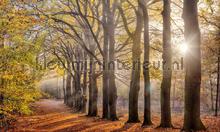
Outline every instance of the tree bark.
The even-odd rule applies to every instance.
[[[74,75],[70,77],[72,77],[72,81],[71,94],[72,105],[70,106],[74,108],[75,111],[76,109],[76,94],[77,96],[76,91],[76,86],[77,88],[76,84],[77,86],[76,81],[77,83],[76,78],[76,71],[75,64],[73,58],[72,59],[72,66],[71,64],[72,68],[72,75]]]
[[[185,57],[186,66],[185,85],[185,104],[184,119],[184,123],[183,130],[188,131],[206,130],[205,129],[205,127],[202,122],[200,118],[200,95],[201,75],[201,46],[200,48],[201,42],[201,35],[198,21],[197,2],[199,1],[185,0],[184,1],[183,15],[185,32],[184,31],[185,39],[185,40],[188,45],[189,50]]]
[[[109,48],[109,39],[108,34],[107,17],[107,2],[106,0],[102,0],[103,8],[103,25],[104,39],[103,56],[103,113],[102,117],[105,119],[108,119],[110,114],[109,113],[109,92],[108,94],[109,86],[109,82],[108,65],[109,60],[108,58],[109,50],[108,46]]]
[[[219,92],[220,83],[219,85],[220,81],[220,49],[219,47],[218,55],[218,59],[217,66],[218,64],[217,75],[217,92],[216,99],[215,112],[215,116],[218,116],[218,104],[219,98],[219,94],[220,90]]]
[[[66,87],[65,83],[66,79],[65,80],[66,76],[65,78],[66,72],[67,71],[64,71],[63,80],[63,92],[64,104],[68,103],[67,102],[66,95]]]
[[[144,58],[143,67],[144,85],[144,119],[143,126],[147,126],[152,125],[151,116],[151,96],[150,90],[151,92],[150,73],[149,65],[150,59],[150,47],[149,30],[149,19],[147,5],[145,1],[143,0],[142,3],[143,16],[144,22]]]
[[[98,113],[97,106],[98,90],[97,86],[97,82],[96,73],[95,74],[96,67],[93,56],[90,55],[90,64],[89,81],[89,107],[88,116],[97,116],[97,111]],[[91,38],[91,37],[90,33],[88,36],[90,41],[89,45],[90,51],[93,53],[91,54],[95,54],[95,45]]]
[[[107,13],[108,23],[109,47],[109,62],[110,62],[108,67],[110,68],[109,71],[109,105],[110,119],[113,121],[118,120],[116,111],[117,99],[117,90],[115,82],[115,37],[114,39],[115,31],[114,14],[113,10],[110,7],[110,0],[107,0],[107,5],[108,3],[107,9],[108,9]],[[112,64],[114,65],[111,65]]]
[[[72,105],[71,91],[71,72],[70,74],[68,70],[67,74],[66,85],[66,98],[67,102],[66,102],[68,106],[72,107],[73,103]],[[70,68],[71,70],[69,62],[67,65],[69,70]]]
[[[98,95],[97,82],[95,72],[95,67],[93,58],[90,58],[90,66],[89,81],[89,110],[88,115],[91,116],[97,116],[97,93]]]
[[[80,47],[78,47],[77,45],[75,54],[77,64],[76,62],[76,64],[75,79],[76,77],[75,84],[75,98],[76,98],[75,102],[75,106],[76,110],[80,112],[81,110],[82,112],[82,103],[83,103],[82,99],[82,95],[81,80],[81,74],[82,76],[81,71],[82,70],[81,67],[82,67],[81,63],[81,59],[82,53]]]
[[[129,97],[129,117],[127,122],[130,123],[135,123],[140,122],[138,112],[138,99],[140,87],[140,72],[141,68],[140,64],[141,50],[141,33],[143,28],[143,24],[142,11],[139,4],[138,10],[136,12],[136,18],[137,16],[136,25],[136,29],[134,35],[131,36],[132,38],[133,43],[132,48],[132,70],[130,86]]]
[[[164,65],[163,68],[163,77],[161,87],[161,122],[160,127],[167,128],[168,128],[172,127],[171,118],[170,93],[171,88],[172,70],[172,57],[171,38],[171,31],[170,12],[171,12],[170,5],[170,0],[163,0],[163,10],[162,14],[163,18],[163,54],[162,56]]]
[[[211,105],[211,110],[214,111],[214,101],[213,88],[212,76],[211,73],[209,77],[210,79],[210,91],[211,99],[210,97]]]
[[[88,71],[87,64],[87,53],[88,52],[84,51],[84,63],[83,70],[84,68],[83,75],[83,108],[82,109],[84,110],[81,110],[85,113],[86,112],[87,100],[87,72],[88,74],[87,69]]]

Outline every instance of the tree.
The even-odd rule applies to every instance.
[[[144,26],[144,58],[143,67],[144,85],[144,119],[143,126],[145,126],[152,125],[151,116],[151,106],[150,99],[151,101],[150,93],[151,95],[150,90],[151,85],[150,82],[150,71],[149,67],[150,59],[150,46],[149,29],[149,20],[147,4],[146,4],[145,0],[142,0],[140,4],[143,12]]]
[[[87,106],[86,108],[87,104],[87,78],[88,70],[87,63],[88,65],[87,60],[88,62],[87,57],[88,59],[87,55],[88,56],[86,51],[84,51],[84,57],[83,55],[84,60],[83,67],[84,71],[83,69],[83,112],[86,113],[86,110]]]
[[[95,71],[96,69],[96,64],[95,64],[93,56],[90,55],[90,59],[89,66],[90,64],[89,71],[90,69],[89,74],[89,107],[88,116],[97,116],[98,109],[97,106],[98,96],[97,79]],[[95,47],[96,49],[95,45],[94,41],[93,41],[91,36],[89,32],[89,35],[87,36],[90,43],[89,45],[90,51],[93,53],[91,54],[95,54]]]
[[[107,5],[108,3],[107,10],[108,29],[109,45],[109,61],[108,65],[109,75],[109,105],[110,119],[113,121],[118,120],[116,111],[117,97],[117,90],[115,82],[115,21],[115,1],[112,6],[111,8],[110,4],[110,0],[107,0]]]
[[[97,82],[96,65],[96,60],[100,64],[102,64],[97,57],[96,52],[97,47],[103,56],[103,53],[99,44],[100,24],[96,17],[86,17],[89,15],[99,16],[98,8],[100,5],[100,1],[95,2],[85,1],[80,1],[78,0],[73,2],[73,1],[62,2],[54,3],[64,8],[55,9],[57,10],[51,16],[50,12],[51,10],[47,12],[47,10],[42,11],[43,8],[39,8],[38,5],[32,6],[31,4],[30,6],[39,13],[35,16],[39,16],[39,14],[46,18],[46,20],[52,22],[47,25],[54,31],[59,31],[55,34],[61,34],[62,37],[59,36],[62,45],[57,47],[57,50],[65,57],[66,61],[70,63],[71,67],[65,67],[65,63],[62,63],[66,70],[71,74],[72,80],[72,91],[73,93],[71,98],[74,104],[78,104],[79,101],[85,103],[78,105],[73,105],[78,109],[77,107],[85,104],[86,99],[83,101],[78,100],[86,97],[85,94],[86,91],[84,87],[83,93],[82,95],[82,90],[80,82],[81,80],[81,72],[76,70],[78,69],[74,62],[79,61],[79,57],[77,57],[78,51],[74,51],[77,46],[81,47],[84,51],[88,54],[90,63],[89,72],[89,82],[88,80],[89,86],[89,111],[88,116],[97,116],[97,101],[98,93]],[[57,58],[62,62],[62,58],[56,53]],[[62,11],[67,7],[68,11]],[[53,35],[52,35],[53,39],[58,39]],[[70,17],[73,21],[69,21]],[[77,93],[81,93],[79,97]],[[77,75],[78,71],[80,74]],[[76,15],[69,15],[74,14]]]
[[[219,91],[220,87],[220,49],[219,47],[218,55],[218,59],[217,66],[218,64],[217,69],[217,91],[216,98],[215,111],[215,116],[218,116],[218,103],[220,96],[219,98],[219,93],[220,89]]]
[[[201,43],[201,35],[198,20],[197,2],[199,1],[184,0],[183,14],[185,33],[184,31],[185,39],[186,43],[188,44],[189,50],[185,57],[186,74],[185,77],[185,104],[184,119],[184,123],[183,130],[189,131],[194,130],[205,130],[205,127],[202,122],[200,118],[200,95],[201,75],[201,47],[200,49]]]
[[[71,76],[71,75],[70,71],[67,72],[66,87],[66,94],[67,98],[66,96],[67,101],[66,101],[68,106],[72,107],[73,105],[71,95],[71,80],[73,80]],[[68,62],[67,67],[68,69],[72,69],[70,68],[70,64],[68,61],[67,64]]]
[[[109,44],[108,29],[107,12],[108,14],[107,8],[108,10],[108,4],[106,0],[102,0],[103,14],[103,25],[102,23],[103,27],[103,37],[104,35],[103,51],[104,55],[103,53],[103,113],[102,117],[106,119],[110,118],[109,117],[109,79],[108,68],[109,56],[108,58],[109,54]]]
[[[33,26],[39,22],[33,16],[27,15],[29,11],[25,9],[21,9],[15,4],[12,1],[6,0],[0,2],[0,64],[0,115],[1,121],[0,127],[4,126],[4,121],[9,122],[7,118],[9,117],[11,118],[13,114],[30,114],[31,112],[29,105],[32,102],[40,96],[40,92],[37,86],[37,83],[42,76],[42,71],[40,71],[35,67],[37,63],[37,57],[41,49],[41,44],[44,42],[45,38],[43,35],[35,35],[31,37],[27,33]]]
[[[130,123],[140,122],[138,114],[138,96],[140,88],[140,71],[141,67],[140,64],[141,50],[140,46],[141,42],[141,37],[143,26],[143,22],[142,11],[140,7],[140,0],[139,2],[137,11],[135,8],[136,20],[136,27],[134,32],[132,33],[130,32],[128,28],[126,28],[126,30],[131,38],[133,42],[132,49],[132,69],[130,86],[129,97],[129,118],[127,122]]]
[[[161,122],[160,127],[164,127],[167,128],[172,127],[171,119],[171,115],[170,98],[171,83],[172,75],[172,58],[171,39],[171,29],[170,14],[171,10],[170,5],[170,0],[163,0],[163,10],[162,14],[163,18],[163,55],[162,55],[164,67],[163,65],[163,77],[161,87]]]
[[[83,107],[82,108],[83,103],[82,99],[83,93],[82,94],[83,90],[81,86],[81,80],[82,70],[83,66],[81,62],[82,61],[82,57],[83,55],[82,50],[78,44],[75,49],[75,60],[76,58],[75,64],[76,62],[75,67],[76,67],[75,70],[75,90],[72,91],[76,91],[75,92],[73,96],[75,96],[75,106],[76,110],[80,112],[80,111],[84,110],[82,109]],[[73,63],[72,65],[74,65]]]

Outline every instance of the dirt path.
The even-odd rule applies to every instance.
[[[181,129],[154,129],[159,123],[159,116],[152,116],[154,124],[152,127],[143,129],[140,123],[136,124],[125,124],[127,116],[121,116],[119,121],[114,122],[103,120],[97,117],[95,118],[88,117],[83,114],[72,114],[71,109],[65,106],[62,101],[56,100],[49,100],[45,99],[35,103],[33,106],[35,113],[34,115],[25,117],[19,117],[17,122],[15,123],[15,127],[8,131],[29,132],[66,132],[70,131],[77,132],[77,131],[84,132],[91,132],[98,131],[96,132],[105,131],[111,131],[116,132],[123,131],[138,132],[142,131],[151,132],[179,132]],[[203,121],[208,127],[208,132],[219,132],[220,122],[220,118],[208,117],[203,117]],[[175,115],[173,118],[173,123],[175,126],[180,128],[183,120],[181,115]]]

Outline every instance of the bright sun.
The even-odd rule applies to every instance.
[[[187,53],[188,49],[188,47],[186,43],[182,43],[180,46],[180,50],[183,54]]]

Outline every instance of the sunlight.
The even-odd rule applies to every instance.
[[[180,50],[182,54],[186,54],[188,50],[188,47],[186,42],[182,43],[180,46]]]
[[[126,132],[139,131],[159,131],[164,132],[187,131],[205,131],[220,132],[220,110],[217,106],[220,102],[220,95],[217,99],[220,88],[214,85],[220,86],[220,62],[217,56],[220,52],[219,35],[219,19],[220,0],[0,0],[0,131],[85,131],[122,131]]]

